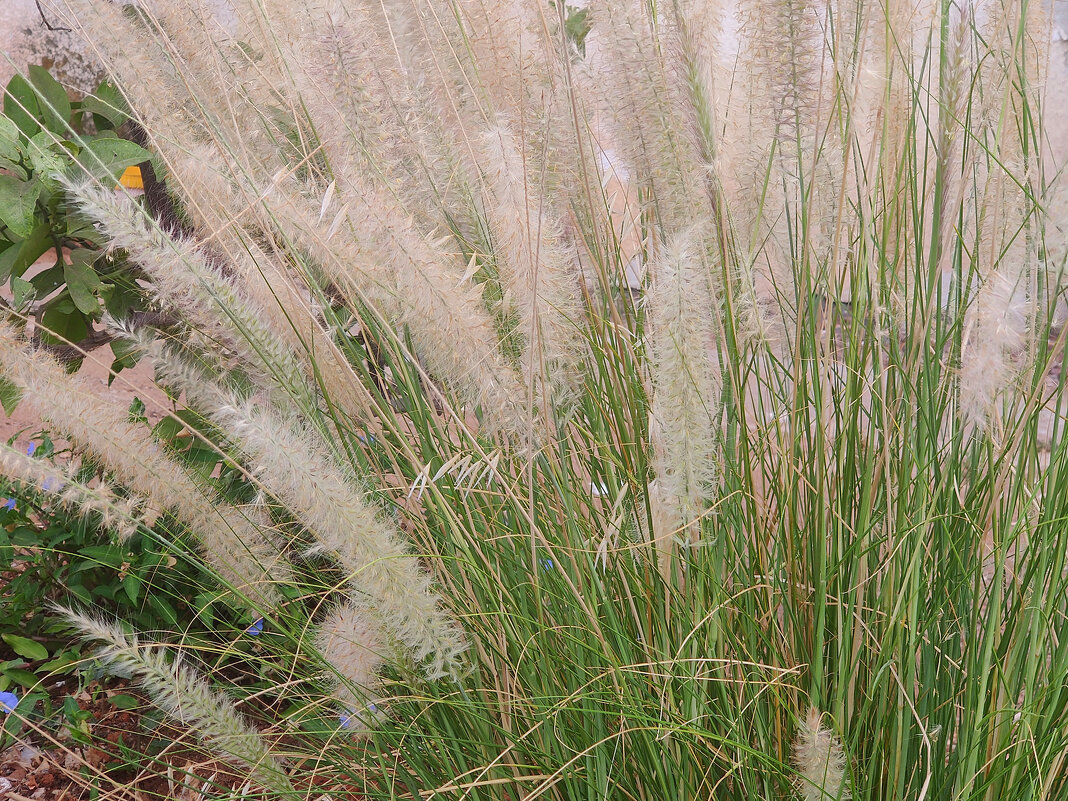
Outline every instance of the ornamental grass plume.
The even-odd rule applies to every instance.
[[[386,662],[387,648],[374,622],[374,618],[361,602],[346,601],[332,609],[320,625],[316,637],[316,646],[326,663],[335,671],[334,694],[349,719],[347,729],[357,731],[353,723],[360,722],[366,727],[373,721],[374,691],[380,682],[378,672]]]
[[[298,358],[265,322],[266,313],[226,278],[192,242],[183,241],[151,224],[131,199],[88,182],[67,187],[82,208],[116,247],[124,249],[146,272],[151,280],[152,291],[161,305],[181,315],[198,335],[208,340],[208,350],[213,353],[227,352],[229,362],[252,374],[262,386],[270,387],[275,400],[287,400],[298,408],[309,410],[317,405],[310,382]]]
[[[658,491],[654,498],[664,497],[676,513],[661,518],[661,523],[670,519],[670,532],[692,529],[700,513],[703,500],[714,496],[717,479],[719,425],[720,373],[715,352],[716,322],[715,317],[716,299],[711,284],[708,251],[695,231],[668,243],[652,268],[653,286],[648,299],[649,310],[646,331],[652,366],[651,440],[654,446]],[[653,532],[657,542],[667,542],[668,531]]]
[[[498,351],[493,325],[470,282],[463,279],[465,261],[443,248],[440,232],[418,230],[409,210],[392,191],[359,170],[364,157],[358,141],[352,141],[349,116],[325,92],[328,84],[315,70],[315,59],[324,57],[321,49],[309,47],[311,61],[299,59],[270,35],[273,15],[263,21],[269,39],[261,43],[268,54],[289,59],[286,78],[278,75],[279,85],[293,84],[309,117],[295,120],[296,128],[312,127],[318,150],[329,155],[336,178],[338,209],[325,221],[320,212],[325,185],[310,199],[305,186],[290,177],[287,157],[311,159],[310,153],[291,152],[283,139],[273,154],[262,155],[260,139],[247,137],[244,131],[261,132],[263,125],[236,126],[236,116],[202,106],[191,140],[201,145],[197,160],[189,161],[190,142],[174,142],[170,132],[189,128],[188,111],[172,84],[186,80],[179,42],[163,37],[161,47],[132,60],[110,49],[103,52],[122,84],[155,89],[155,102],[144,96],[131,99],[135,107],[154,103],[154,111],[144,121],[151,140],[177,175],[178,185],[204,188],[197,171],[234,177],[238,190],[211,198],[203,190],[193,194],[203,207],[230,200],[229,217],[261,219],[287,244],[314,257],[318,267],[355,308],[370,303],[379,312],[409,329],[416,352],[435,376],[455,387],[473,408],[481,408],[488,428],[510,432],[523,427],[523,388]],[[131,40],[146,34],[111,4],[72,1],[68,5],[86,36],[95,42],[126,34]],[[257,96],[238,96],[230,98],[239,109],[258,116]],[[262,82],[269,74],[269,58],[248,79]],[[306,24],[293,26],[287,35],[308,37],[314,33]],[[279,7],[281,25],[291,12]],[[212,224],[219,215],[202,214]]]
[[[172,513],[187,526],[201,544],[209,565],[254,611],[269,612],[281,602],[276,585],[289,579],[288,563],[246,515],[191,479],[182,467],[169,457],[144,428],[130,421],[124,410],[92,393],[80,378],[69,376],[57,362],[45,353],[30,348],[10,323],[0,321],[0,374],[20,389],[23,401],[78,448],[83,448],[106,467],[116,479],[147,500],[152,508]]]
[[[496,249],[495,263],[501,276],[505,296],[514,304],[518,319],[516,333],[525,342],[522,353],[524,380],[541,398],[547,394],[540,387],[549,386],[553,403],[565,408],[569,396],[574,396],[579,376],[581,321],[584,312],[578,290],[580,278],[571,271],[573,263],[561,239],[560,225],[554,221],[544,206],[543,173],[520,151],[518,142],[507,124],[502,123],[487,131],[482,138],[485,164],[491,165],[486,180],[486,207]]]
[[[431,580],[382,513],[369,503],[317,435],[301,431],[279,414],[253,400],[243,401],[181,362],[176,354],[157,349],[159,370],[209,416],[248,457],[250,469],[260,487],[284,503],[318,542],[317,548],[338,560],[349,582],[366,600],[366,606],[394,637],[409,650],[417,664],[425,663],[428,675],[434,678],[457,673],[466,643],[431,588]]]
[[[341,410],[349,420],[370,424],[377,408],[375,401],[335,341],[312,293],[316,281],[302,271],[295,274],[286,259],[286,249],[282,243],[269,243],[269,250],[258,244],[259,238],[247,223],[249,205],[255,201],[238,193],[239,182],[223,169],[216,146],[207,144],[175,146],[167,144],[163,152],[171,156],[168,165],[170,179],[187,200],[187,209],[203,229],[211,232],[210,248],[234,270],[231,279],[238,282],[264,316],[259,323],[300,358],[303,373],[312,377],[327,400]],[[323,215],[329,210],[329,191],[321,207]],[[254,326],[244,331],[256,331]]]
[[[142,524],[146,526],[156,515],[144,509],[142,499],[135,497],[120,497],[105,481],[89,484],[79,479],[77,464],[58,466],[50,461],[35,458],[8,445],[0,445],[0,473],[31,487],[81,515],[95,515],[103,528],[112,530],[122,542],[130,538]]]
[[[795,737],[793,748],[793,758],[798,771],[797,786],[800,796],[806,801],[846,801],[852,797],[849,785],[846,780],[847,761],[840,742],[834,733],[823,726],[822,715],[817,708],[810,708]]]
[[[960,406],[962,419],[981,430],[1000,427],[998,401],[1011,395],[1027,332],[1027,304],[1023,288],[999,271],[989,276],[975,294],[973,309],[969,311],[961,358]]]
[[[62,607],[57,610],[82,639],[99,644],[95,655],[120,672],[132,678],[148,693],[155,703],[177,722],[188,727],[207,745],[247,771],[251,781],[278,797],[289,798],[300,797],[262,734],[241,716],[232,699],[210,687],[206,680],[189,667],[169,659],[163,645],[142,643],[136,634],[129,634],[117,625]]]

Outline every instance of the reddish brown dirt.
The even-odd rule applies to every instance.
[[[0,798],[15,801],[78,801],[95,797],[112,801],[155,801],[165,799],[196,801],[230,791],[242,792],[249,780],[239,768],[204,756],[190,731],[162,721],[150,702],[125,680],[110,679],[92,683],[74,696],[79,709],[90,713],[75,735],[67,726],[24,726],[17,742],[0,753]],[[363,801],[363,797],[351,782],[351,777],[340,777],[327,771],[315,759],[311,765],[297,764],[290,766],[291,777],[299,792],[310,798],[322,797],[342,801]],[[65,688],[58,685],[52,688],[53,708],[62,708]],[[116,702],[135,698],[138,704],[125,710]],[[59,711],[53,717],[55,721],[65,720]],[[253,786],[252,795],[261,792]]]
[[[90,713],[75,735],[67,726],[52,728],[25,726],[18,742],[0,753],[0,797],[13,800],[66,801],[88,798],[94,788],[101,798],[146,801],[150,799],[194,799],[200,796],[199,789],[204,783],[240,787],[244,778],[225,765],[200,759],[189,747],[187,735],[168,727],[158,728],[154,735],[147,735],[144,716],[149,706],[122,680],[113,680],[105,683],[93,683],[74,696],[79,709]],[[119,709],[112,700],[118,696],[138,698],[138,705],[130,709]],[[136,761],[129,755],[147,753],[158,751],[157,760]],[[59,708],[63,702],[63,687],[57,687],[52,702]],[[163,738],[168,743],[160,748]]]

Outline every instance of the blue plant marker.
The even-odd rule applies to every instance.
[[[7,714],[14,712],[19,702],[18,696],[12,692],[0,692],[0,713]]]
[[[259,618],[244,632],[252,636],[257,636],[262,633],[264,626],[264,618]]]
[[[9,498],[4,505],[4,508],[8,510],[13,510],[16,505],[16,498]]]

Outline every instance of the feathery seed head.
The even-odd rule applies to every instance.
[[[996,422],[997,402],[1011,387],[1018,370],[1018,363],[1026,336],[1028,321],[1028,303],[1023,289],[999,270],[988,277],[978,291],[967,315],[965,336],[962,345],[960,381],[960,408],[963,419],[983,431]]]
[[[793,758],[798,771],[797,785],[799,793],[805,801],[845,801],[851,797],[851,790],[845,779],[847,763],[841,744],[833,732],[823,726],[821,713],[816,708],[810,708],[795,738],[793,750]]]
[[[251,779],[265,788],[286,797],[297,796],[285,772],[261,734],[242,717],[229,697],[211,688],[206,681],[191,668],[169,660],[163,646],[145,644],[119,626],[67,608],[56,608],[85,640],[99,643],[97,656],[117,669],[121,674],[136,679],[162,709],[180,723],[190,726],[200,739],[220,756],[249,770]]]
[[[316,644],[321,655],[337,674],[335,694],[344,708],[351,710],[366,709],[369,697],[379,683],[377,672],[385,662],[386,646],[379,632],[379,626],[370,610],[351,600],[340,605],[330,612],[319,628]],[[348,714],[350,725],[357,720],[366,724],[367,715]],[[345,728],[353,727],[342,721]]]

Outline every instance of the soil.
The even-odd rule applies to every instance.
[[[247,775],[231,764],[206,757],[190,731],[163,720],[149,700],[124,679],[111,679],[91,683],[73,696],[79,710],[88,713],[73,733],[65,715],[57,711],[49,722],[25,725],[18,741],[0,753],[0,798],[12,801],[78,801],[95,798],[117,801],[153,801],[157,799],[196,801],[233,792],[236,797],[260,793],[258,788],[250,787]],[[291,777],[298,790],[308,798],[328,798],[338,801],[363,801],[363,796],[348,777],[333,775],[322,765],[290,765]],[[61,681],[50,689],[53,709],[61,709],[68,691]]]
[[[19,741],[0,753],[0,797],[17,801],[70,801],[90,797],[93,789],[102,797],[119,800],[175,799],[192,801],[203,797],[199,789],[206,785],[240,788],[245,780],[241,774],[225,764],[201,758],[191,746],[188,734],[168,726],[151,728],[145,718],[152,705],[122,680],[92,683],[73,696],[79,710],[88,713],[84,722],[72,732],[70,725],[39,724],[23,731]],[[52,688],[53,706],[62,708],[66,688],[60,683]],[[133,756],[156,753],[150,760]]]

